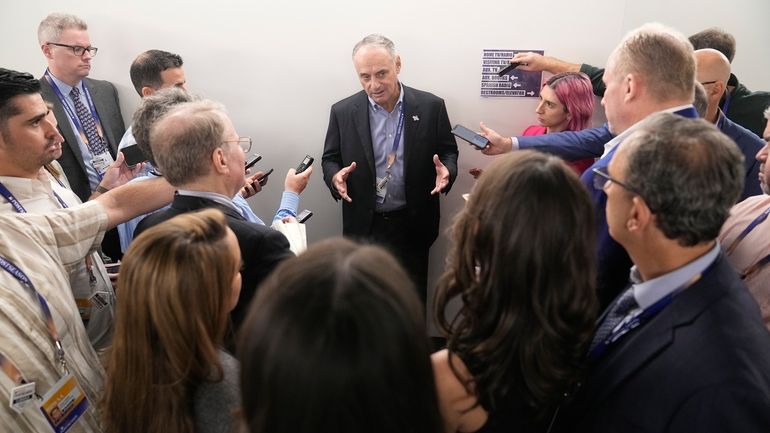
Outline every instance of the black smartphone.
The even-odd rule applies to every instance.
[[[252,159],[248,160],[245,164],[245,169],[248,169],[252,167],[259,161],[262,159],[262,156],[258,154],[255,154]]]
[[[297,166],[296,170],[296,174],[299,174],[303,172],[309,167],[311,166],[314,161],[313,157],[309,155],[306,155],[302,162]]]
[[[460,138],[472,144],[480,149],[484,149],[489,143],[488,139],[463,126],[458,124],[451,131],[451,133]]]
[[[134,144],[126,147],[120,150],[124,156],[125,164],[130,168],[134,168],[138,164],[148,160],[140,149],[138,145]]]
[[[309,210],[305,209],[297,215],[297,220],[299,223],[303,223],[309,219],[313,214],[313,212]]]
[[[503,76],[522,64],[521,62],[513,62],[503,68],[502,68],[497,72],[499,76]]]
[[[266,182],[268,177],[274,170],[271,167],[271,169],[267,171],[267,172],[257,179],[257,180],[261,186],[264,186]]]

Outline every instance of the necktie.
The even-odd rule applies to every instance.
[[[77,87],[73,87],[70,93],[72,99],[76,110],[76,114],[85,132],[88,142],[88,146],[94,156],[107,152],[107,146],[105,142],[99,135],[96,127],[96,123],[92,114],[82,101],[80,97],[80,92]]]
[[[638,306],[633,294],[633,286],[625,291],[611,307],[604,319],[599,325],[590,346],[589,351],[591,351],[609,336],[612,331],[622,320],[629,312]]]

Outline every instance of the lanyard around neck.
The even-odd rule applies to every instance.
[[[767,219],[770,214],[770,208],[768,208],[754,219],[733,241],[725,251],[725,254],[731,255],[744,238]],[[739,274],[743,281],[753,275],[770,263],[770,253],[746,268]]]

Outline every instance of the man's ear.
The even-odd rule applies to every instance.
[[[50,45],[46,44],[42,44],[41,46],[41,50],[44,55],[47,59],[51,59],[52,57],[51,49]]]
[[[401,62],[400,55],[396,55],[395,59],[396,73],[396,74],[400,73],[401,66]]]
[[[227,157],[224,151],[221,147],[217,147],[211,154],[211,161],[215,171],[219,174],[227,173],[228,169],[227,162]]]
[[[147,86],[143,86],[141,90],[142,97],[144,97],[152,95],[156,90],[151,87]]]
[[[624,87],[624,91],[625,93],[624,98],[627,102],[635,100],[639,95],[643,84],[641,80],[638,75],[632,73],[628,73],[623,79],[622,84]]]
[[[642,230],[650,226],[653,222],[654,215],[649,208],[644,199],[637,195],[632,198],[632,205],[630,211],[629,219],[627,221],[627,228],[629,231]]]

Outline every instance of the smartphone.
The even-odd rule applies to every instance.
[[[302,162],[297,166],[296,170],[296,174],[299,174],[303,172],[309,167],[311,166],[314,161],[313,157],[309,155],[306,155]]]
[[[264,186],[266,182],[268,177],[274,170],[272,168],[256,180],[259,182],[260,186]]]
[[[489,143],[488,139],[463,126],[458,124],[451,131],[451,133],[460,138],[472,144],[480,149],[484,149]]]
[[[105,263],[104,265],[106,270],[108,274],[118,274],[120,270],[120,263]]]
[[[245,164],[245,169],[248,169],[252,167],[259,161],[262,159],[262,156],[258,154],[255,154],[252,159],[248,160]]]
[[[297,220],[299,223],[303,223],[309,219],[313,214],[313,212],[309,210],[305,209],[297,216]]]
[[[522,64],[521,62],[513,62],[503,68],[502,68],[497,72],[499,76],[503,76]]]
[[[138,145],[134,144],[126,147],[119,151],[123,153],[126,165],[130,168],[134,168],[138,164],[147,161],[147,159],[144,155],[142,151],[140,150]]]

